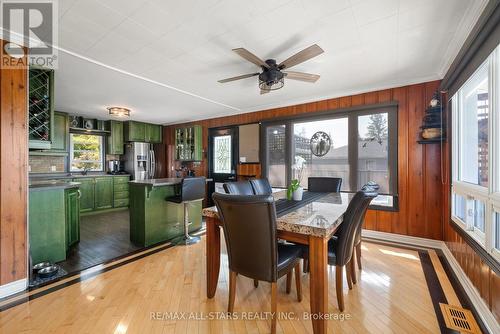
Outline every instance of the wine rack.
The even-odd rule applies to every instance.
[[[50,149],[51,145],[53,124],[53,114],[54,110],[53,103],[53,70],[37,68],[30,68],[29,73],[29,147],[37,149]]]

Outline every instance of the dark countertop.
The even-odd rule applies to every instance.
[[[181,184],[182,180],[182,178],[162,178],[160,179],[153,179],[139,180],[135,180],[129,181],[130,184],[134,184],[150,186],[156,187],[161,186],[170,186],[174,185]],[[210,182],[214,180],[212,179],[206,179],[206,182]]]
[[[81,173],[76,174],[62,173],[56,173],[52,174],[30,174],[29,177],[30,181],[48,180],[67,179],[89,178],[100,177],[105,177],[126,176],[130,176],[130,174],[118,174],[96,173],[90,173],[86,175],[80,174]]]
[[[77,182],[71,182],[60,180],[55,180],[51,181],[30,181],[29,186],[29,191],[40,191],[49,190],[62,189],[79,188],[81,183]]]

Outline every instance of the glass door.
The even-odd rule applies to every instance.
[[[232,128],[216,129],[209,129],[209,150],[208,154],[209,162],[209,177],[214,181],[209,183],[209,202],[211,202],[211,194],[216,191],[219,192],[223,192],[222,188],[222,184],[226,182],[233,182],[237,180],[237,170],[238,144],[237,127],[230,127]]]

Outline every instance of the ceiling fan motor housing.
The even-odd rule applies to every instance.
[[[259,85],[261,89],[266,90],[273,90],[281,88],[284,86],[284,74],[280,70],[274,59],[269,59],[265,61],[269,68],[262,66],[263,71],[259,76]]]

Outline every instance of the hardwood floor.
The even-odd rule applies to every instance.
[[[115,211],[81,216],[80,229],[80,242],[71,249],[66,260],[59,263],[68,273],[79,271],[111,260],[142,248],[133,244],[130,240],[129,210]]]
[[[172,247],[128,263],[90,278],[82,277],[81,281],[46,294],[0,312],[0,333],[69,333],[268,333],[270,329],[270,318],[257,320],[243,319],[243,312],[256,312],[247,314],[247,318],[261,312],[270,312],[270,285],[263,282],[256,289],[251,279],[240,277],[237,281],[234,314],[240,319],[201,321],[204,316],[221,317],[226,315],[228,296],[228,280],[227,257],[223,255],[218,289],[214,299],[206,299],[205,272],[205,237],[201,243],[188,247]],[[417,251],[363,242],[363,269],[353,290],[349,290],[344,282],[345,313],[340,314],[337,308],[334,282],[335,272],[334,267],[329,267],[329,311],[332,317],[346,317],[342,320],[329,320],[329,332],[342,333],[440,333],[439,327]],[[278,313],[278,333],[312,333],[311,321],[302,317],[309,311],[309,275],[302,273],[303,299],[299,304],[293,286],[290,294],[285,294],[286,278],[281,279],[278,283]],[[187,316],[195,319],[166,319],[171,314],[166,312],[181,312],[178,317]]]

